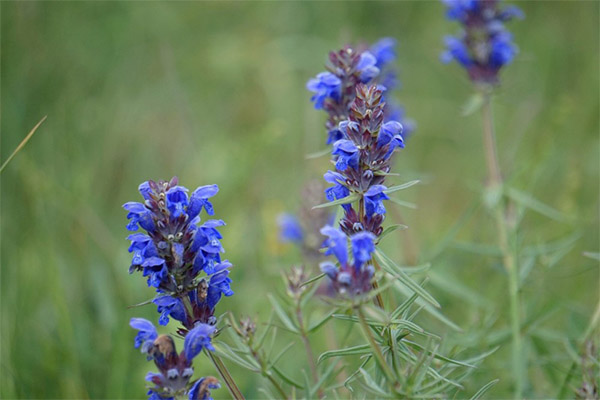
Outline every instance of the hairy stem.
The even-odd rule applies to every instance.
[[[229,372],[227,368],[220,358],[215,354],[209,351],[205,351],[215,366],[226,385],[230,393],[235,400],[245,400],[244,396],[236,384],[233,378]]]
[[[311,345],[304,327],[303,314],[301,308],[299,298],[296,305],[296,317],[298,322],[300,333],[301,338],[306,352],[307,358],[311,372],[312,377],[315,385],[319,382],[317,367]],[[323,398],[323,391],[319,387],[317,394],[319,398]]]
[[[379,346],[376,342],[372,334],[363,314],[362,310],[359,305],[357,308],[357,312],[361,326],[366,337],[372,349],[376,360],[383,372],[391,386],[395,386],[396,380],[392,371],[387,363]]]
[[[523,358],[522,340],[520,326],[521,322],[520,307],[519,278],[517,259],[514,249],[510,242],[509,224],[504,203],[500,201],[494,203],[494,213],[496,221],[499,245],[503,256],[503,263],[508,276],[508,282],[510,309],[510,321],[512,340],[512,367],[515,386],[514,395],[515,400],[522,398],[526,372],[522,362]],[[490,93],[485,93],[482,107],[484,138],[484,145],[488,175],[488,190],[495,192],[501,188],[503,182],[497,154],[492,112]]]

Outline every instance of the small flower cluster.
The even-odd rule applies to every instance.
[[[146,381],[154,385],[148,389],[149,400],[170,400],[185,395],[191,400],[213,400],[210,396],[210,389],[216,389],[220,387],[216,378],[210,376],[190,382],[193,372],[192,361],[205,347],[210,350],[214,350],[210,342],[209,335],[216,329],[212,326],[200,325],[189,332],[184,341],[184,350],[178,354],[172,337],[168,335],[159,335],[151,322],[141,318],[132,318],[130,322],[131,327],[139,331],[135,339],[135,347],[140,348],[143,353],[147,354],[149,360],[153,360],[160,373],[149,372],[146,376]]]
[[[382,91],[389,91],[398,85],[396,72],[391,66],[396,57],[396,41],[391,38],[384,38],[379,41],[369,48],[361,48],[355,49],[347,46],[340,50],[329,54],[329,60],[328,71],[320,73],[314,78],[309,80],[306,88],[315,94],[311,98],[316,109],[323,109],[327,112],[329,117],[326,123],[326,128],[328,132],[327,144],[332,144],[343,137],[343,133],[338,128],[340,122],[347,120],[350,112],[350,106],[354,100],[357,84],[377,84]],[[404,121],[404,110],[400,106],[389,103],[385,109],[385,120],[395,120],[403,122],[408,134],[414,127],[414,123],[408,120]]]
[[[231,265],[227,260],[221,260],[220,254],[224,251],[220,241],[222,237],[217,228],[225,223],[220,220],[208,220],[201,224],[200,215],[203,208],[208,215],[215,214],[209,199],[219,191],[217,185],[200,186],[189,197],[187,188],[178,185],[177,177],[167,181],[147,181],[138,186],[145,203],[129,202],[123,206],[128,212],[128,230],[136,231],[141,227],[146,233],[134,233],[127,238],[132,242],[128,250],[133,254],[130,272],[140,271],[147,279],[148,286],[155,288],[158,295],[153,301],[160,313],[159,324],[167,325],[170,317],[182,323],[177,332],[185,338],[185,352],[177,356],[172,339],[168,336],[156,336],[156,331],[151,322],[141,319],[132,319],[131,326],[141,331],[136,339],[136,347],[142,346],[142,351],[152,356],[162,373],[149,376],[149,380],[156,385],[149,394],[161,396],[167,395],[172,396],[185,388],[191,376],[191,359],[203,349],[213,350],[210,340],[216,329],[215,307],[223,295],[230,296],[234,293],[230,287],[229,269]],[[202,392],[204,396],[214,384],[210,379],[189,388],[190,399]],[[153,346],[169,350],[156,353]]]
[[[370,291],[372,287],[371,281],[374,273],[374,267],[368,264],[371,259],[371,255],[375,250],[375,237],[372,233],[363,231],[350,236],[351,248],[353,259],[351,262],[348,256],[348,237],[340,229],[329,226],[325,226],[320,232],[328,238],[325,243],[326,250],[325,255],[334,254],[339,263],[339,268],[333,263],[328,261],[320,264],[321,271],[327,275],[330,279],[333,287],[337,293],[344,294],[351,297],[366,293]]]
[[[517,6],[510,6],[503,9],[499,8],[500,0],[442,0],[448,9],[446,15],[449,20],[458,21],[464,28],[459,37],[449,36],[445,37],[446,50],[441,54],[441,59],[445,64],[455,60],[467,70],[469,77],[474,83],[497,84],[499,71],[505,65],[509,64],[514,58],[518,50],[512,39],[512,35],[504,28],[504,23],[514,18],[522,19],[525,15]]]
[[[350,107],[350,115],[348,120],[340,122],[339,129],[343,136],[334,143],[332,153],[336,171],[328,171],[324,176],[325,180],[334,185],[324,191],[329,201],[344,199],[353,194],[359,202],[357,211],[352,204],[343,204],[344,216],[340,222],[341,229],[349,236],[361,231],[371,232],[375,236],[379,236],[383,230],[381,226],[386,210],[383,201],[389,199],[386,193],[387,188],[384,184],[385,176],[389,173],[391,157],[397,148],[404,147],[401,124],[396,121],[384,121],[384,108],[385,104],[382,100],[382,90],[376,86],[359,84],[356,88],[356,96]]]
[[[298,216],[288,213],[279,214],[278,221],[281,242],[292,242],[300,247],[305,258],[309,260],[319,259],[323,256],[320,251],[323,241],[319,231],[321,227],[328,224],[332,225],[336,214],[325,208],[317,209],[313,209],[313,205],[322,203],[324,200],[323,192],[324,186],[322,182],[318,181],[309,181],[303,188],[301,196],[302,200],[301,206],[298,212]]]

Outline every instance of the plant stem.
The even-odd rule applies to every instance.
[[[515,388],[514,399],[521,399],[525,381],[525,370],[523,366],[522,341],[520,325],[521,321],[520,310],[519,277],[517,258],[510,240],[509,225],[504,204],[500,201],[494,201],[494,212],[497,228],[499,245],[502,253],[504,266],[508,276],[508,282],[510,309],[510,320],[512,339],[512,365]],[[484,145],[488,175],[487,188],[495,197],[502,186],[503,182],[497,154],[491,103],[491,93],[485,92],[482,108],[484,139]]]
[[[300,299],[297,299],[296,310],[296,317],[298,322],[300,333],[301,338],[304,345],[312,377],[315,385],[319,383],[319,380],[317,368],[314,358],[314,356],[311,345],[304,327],[303,316],[300,304]],[[323,398],[323,392],[319,387],[317,394],[319,398]]]
[[[361,306],[357,307],[357,312],[361,326],[366,337],[372,349],[376,359],[388,381],[393,388],[396,383],[393,372],[387,363],[379,346],[376,342],[373,336],[362,312]]]
[[[360,223],[364,226],[364,222],[366,218],[365,214],[364,195],[361,195],[360,199],[359,200],[359,219]],[[379,308],[384,309],[384,306],[383,299],[380,292],[379,292],[374,300],[376,306],[377,305]],[[373,281],[372,288],[373,286],[373,290],[377,290],[378,289],[378,285],[377,281]]]
[[[230,392],[232,396],[235,400],[245,400],[244,397],[227,368],[220,358],[215,354],[209,351],[205,351],[215,366]]]

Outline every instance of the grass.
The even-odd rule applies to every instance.
[[[140,276],[130,276],[123,203],[137,198],[136,186],[144,180],[178,176],[187,188],[217,182],[221,189],[214,202],[216,215],[228,224],[223,230],[227,258],[233,262],[234,296],[223,301],[219,309],[267,320],[271,307],[265,294],[278,286],[281,272],[300,260],[297,251],[277,243],[276,214],[297,208],[302,182],[320,177],[328,166],[326,158],[305,159],[324,147],[323,115],[313,110],[303,83],[322,69],[328,51],[345,43],[391,36],[398,39],[402,87],[397,96],[419,128],[395,163],[401,175],[393,185],[419,178],[423,183],[400,193],[401,200],[417,204],[418,209],[397,208],[410,229],[394,232],[383,243],[384,252],[400,264],[409,256],[404,248],[409,234],[417,265],[432,262],[430,290],[441,304],[443,313],[463,330],[459,333],[433,318],[419,316],[419,323],[445,336],[444,352],[459,343],[483,351],[500,346],[467,381],[465,393],[472,395],[489,382],[501,380],[484,395],[489,398],[511,397],[509,306],[506,297],[506,276],[498,253],[494,221],[477,203],[484,176],[480,116],[460,116],[471,90],[462,70],[437,62],[443,35],[457,29],[442,18],[443,10],[438,2],[147,3],[1,2],[1,154],[4,162],[42,115],[49,115],[40,132],[2,171],[0,398],[142,398],[144,376],[151,367],[132,346],[134,333],[126,323],[133,316],[156,318],[153,306],[127,309],[152,295]],[[527,20],[510,24],[522,53],[502,74],[503,85],[494,105],[500,163],[509,185],[540,203],[517,202],[515,213],[520,223],[515,237],[521,250],[520,281],[523,344],[529,384],[523,390],[528,398],[557,397],[573,361],[564,341],[577,347],[598,305],[598,262],[583,253],[598,253],[598,47],[598,2],[523,2]],[[225,362],[247,398],[259,398],[259,378]],[[300,342],[280,361],[279,368],[297,378],[293,356],[304,357]],[[543,204],[567,218],[553,221],[530,205]],[[216,374],[209,361],[196,364],[197,375]],[[323,330],[311,337],[320,352],[328,339]],[[577,386],[579,377],[574,375],[569,385]],[[228,396],[225,388],[213,394]]]

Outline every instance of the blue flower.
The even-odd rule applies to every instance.
[[[489,57],[490,63],[493,67],[499,68],[505,65],[510,63],[514,58],[517,53],[517,48],[512,42],[512,35],[507,32],[503,32],[494,36],[492,40],[491,53]]]
[[[325,194],[328,201],[333,201],[347,197],[350,193],[348,187],[344,186],[345,178],[340,173],[329,171],[323,175],[325,180],[326,181],[334,184],[334,186],[326,189]],[[344,209],[347,209],[351,206],[348,204],[343,204]]]
[[[469,53],[469,50],[463,41],[454,37],[450,36],[445,36],[444,40],[447,50],[441,54],[441,58],[442,62],[449,63],[453,60],[455,60],[465,67],[470,67],[473,63],[473,62]]]
[[[370,51],[376,58],[376,65],[380,70],[389,63],[395,60],[397,55],[395,48],[397,43],[395,39],[387,37],[381,39],[371,46]]]
[[[383,185],[372,185],[369,189],[364,195],[365,203],[365,207],[366,215],[370,217],[374,214],[385,214],[386,210],[383,204],[383,200],[387,200],[390,198],[383,192],[388,189]]]
[[[219,389],[220,385],[216,378],[212,377],[203,377],[194,383],[192,387],[189,392],[189,400],[214,400],[210,395],[210,390]]]
[[[359,62],[356,66],[356,70],[360,72],[360,78],[363,83],[367,83],[378,75],[380,71],[377,67],[377,60],[375,56],[368,51],[364,51],[360,56]]]
[[[341,80],[333,74],[329,72],[322,72],[317,75],[317,77],[309,80],[306,85],[307,89],[315,93],[310,100],[315,102],[314,109],[321,109],[326,98],[332,98],[336,100],[341,96]]]
[[[226,260],[215,266],[213,275],[211,276],[207,292],[206,301],[210,309],[214,309],[221,297],[221,295],[230,296],[234,294],[230,287],[231,280],[228,276],[230,272],[229,268],[233,265]]]
[[[340,128],[336,127],[328,131],[328,137],[326,143],[327,145],[334,143],[339,140],[345,138],[345,136],[343,132]]]
[[[284,242],[294,242],[301,243],[304,236],[302,227],[297,219],[293,214],[284,213],[279,215],[278,220],[279,227],[280,231],[280,240]]]
[[[185,210],[188,205],[188,197],[187,193],[188,189],[184,187],[180,186],[174,186],[166,192],[166,199],[167,207],[170,212],[172,217],[176,218],[184,214],[185,214]]]
[[[185,322],[186,318],[186,314],[184,306],[181,300],[167,295],[156,298],[152,302],[157,305],[157,309],[159,313],[161,313],[159,320],[159,324],[165,326],[169,323],[169,316],[181,322]]]
[[[214,215],[214,211],[212,203],[207,199],[212,197],[218,193],[219,189],[216,184],[199,187],[193,192],[190,198],[189,206],[187,208],[187,213],[190,219],[194,219],[201,211],[203,207],[208,215]]]
[[[397,147],[404,148],[404,142],[402,137],[403,127],[401,123],[397,121],[388,121],[383,123],[380,129],[377,140],[377,144],[379,147],[383,146],[390,145],[392,151]]]
[[[336,161],[336,168],[341,171],[345,170],[349,167],[356,169],[358,168],[359,156],[359,151],[353,141],[345,139],[341,139],[334,143],[332,155],[337,155],[338,157]]]
[[[155,226],[153,221],[151,212],[143,204],[136,202],[128,202],[123,205],[123,208],[128,211],[127,217],[130,221],[127,226],[127,229],[131,231],[138,231],[138,225],[144,229],[149,232],[153,232],[155,230]]]
[[[207,324],[199,323],[194,328],[189,331],[185,337],[184,344],[184,353],[188,362],[189,362],[205,348],[211,351],[215,350],[211,342],[211,335],[217,329],[213,326]]]
[[[142,353],[148,353],[153,346],[155,340],[158,336],[156,329],[153,324],[149,321],[145,319],[141,318],[131,318],[130,322],[130,326],[135,329],[139,331],[135,338],[134,344],[135,348],[141,348]]]
[[[499,71],[501,67],[510,63],[517,53],[517,49],[512,40],[512,36],[506,30],[503,23],[514,18],[523,18],[524,14],[518,7],[510,6],[499,10],[500,1],[468,0],[442,0],[447,8],[446,15],[448,19],[457,21],[463,25],[463,31],[458,38],[449,36],[444,38],[446,49],[441,55],[441,61],[445,63],[455,60],[466,69],[472,81],[489,84],[497,84]]]
[[[375,246],[374,242],[376,238],[371,232],[362,231],[354,235],[350,238],[352,246],[352,251],[355,263],[355,268],[359,268],[363,265],[371,260],[371,255],[375,250]]]
[[[324,235],[328,237],[324,244],[327,248],[325,254],[327,255],[334,254],[339,261],[341,265],[346,265],[348,260],[347,251],[347,239],[345,234],[340,230],[331,226],[325,226],[319,231]]]

